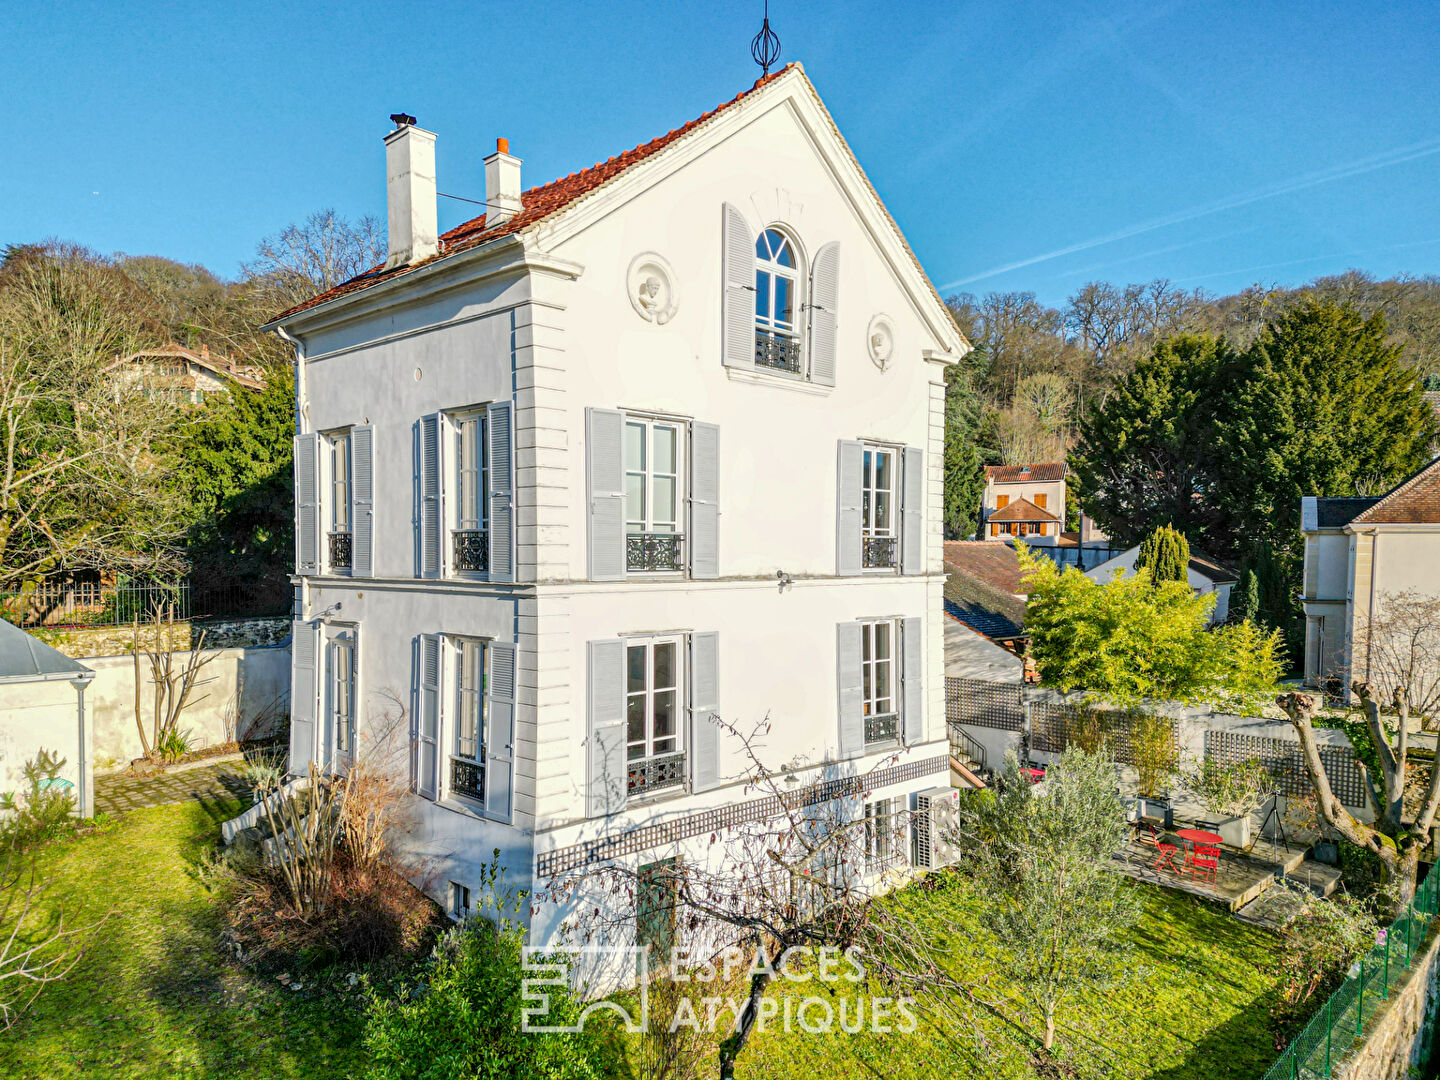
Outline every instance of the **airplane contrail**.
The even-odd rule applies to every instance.
[[[1196,219],[1231,210],[1268,199],[1374,171],[1440,153],[1440,138],[1434,138],[1344,164],[1305,174],[1288,181],[1139,223],[1109,234],[1080,242],[1046,253],[990,269],[940,286],[941,292],[1004,273]]]

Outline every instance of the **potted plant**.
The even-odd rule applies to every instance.
[[[1167,789],[1169,781],[1176,771],[1178,760],[1178,749],[1173,726],[1168,718],[1149,713],[1136,711],[1128,717],[1132,760],[1137,772],[1137,811],[1141,817],[1161,819],[1166,829],[1174,828],[1174,813]]]
[[[1182,780],[1185,786],[1217,820],[1214,827],[1229,846],[1247,849],[1251,842],[1252,816],[1274,789],[1274,778],[1262,763],[1254,760],[1229,764],[1206,758],[1191,764],[1182,771]]]

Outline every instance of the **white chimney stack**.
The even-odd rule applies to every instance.
[[[437,206],[435,156],[435,133],[415,127],[415,117],[396,113],[390,118],[398,126],[385,138],[386,154],[388,228],[388,254],[386,269],[414,264],[436,255],[438,250]]]
[[[509,154],[508,139],[498,138],[496,152],[484,159],[486,188],[486,229],[505,223],[519,213],[522,207],[521,196],[521,160]]]

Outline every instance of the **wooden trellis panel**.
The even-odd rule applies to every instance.
[[[1222,730],[1211,729],[1205,732],[1205,757],[1226,766],[1259,759],[1276,778],[1278,789],[1287,796],[1305,797],[1311,793],[1311,785],[1305,769],[1301,748],[1297,742]],[[1321,745],[1319,753],[1334,793],[1346,807],[1361,808],[1367,804],[1366,782],[1350,747]]]
[[[1024,713],[1021,685],[953,677],[946,677],[946,716],[947,722],[1018,732],[1024,729]]]

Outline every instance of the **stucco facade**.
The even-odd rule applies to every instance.
[[[599,858],[705,857],[708,811],[746,801],[743,752],[711,717],[746,731],[768,719],[767,765],[858,776],[888,758],[863,797],[900,796],[949,782],[943,696],[941,511],[944,369],[968,349],[798,66],[789,68],[564,209],[520,230],[279,320],[299,355],[297,460],[314,458],[314,474],[297,478],[302,572],[296,577],[296,758],[344,765],[348,753],[332,700],[349,700],[360,753],[384,731],[416,788],[414,848],[429,858],[426,886],[443,902],[474,885],[497,847],[510,883],[541,888],[552,874]],[[752,247],[774,228],[794,250],[795,371],[759,365],[754,295]],[[887,625],[894,738],[856,742],[858,707],[861,626]],[[467,642],[484,648],[483,750],[465,742]],[[484,416],[484,511],[465,511],[466,418]],[[342,567],[328,537],[336,518],[326,495],[349,490]],[[547,939],[563,913],[540,905],[534,934]],[[642,430],[654,461],[636,466],[628,438]],[[737,346],[736,304],[747,305],[748,337]],[[461,538],[482,533],[487,555],[460,548]],[[348,664],[339,690],[327,663]],[[739,237],[747,263],[733,273]]]
[[[1063,531],[1066,512],[1065,466],[1059,463],[1044,463],[1031,466],[990,466],[986,468],[986,484],[982,494],[980,534],[982,539],[1001,540],[1008,536],[1058,538]]]

